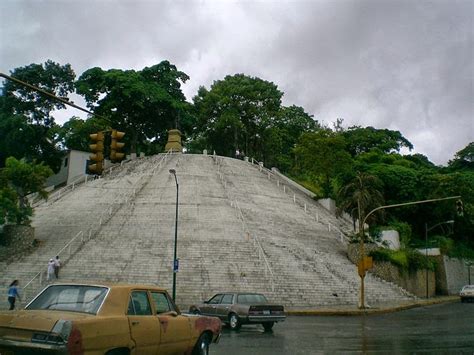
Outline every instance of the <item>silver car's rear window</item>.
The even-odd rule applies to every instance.
[[[237,303],[240,304],[244,304],[248,305],[257,304],[267,303],[268,302],[266,298],[262,295],[258,294],[239,294],[237,297]]]
[[[100,308],[108,290],[106,287],[82,285],[52,285],[47,288],[34,299],[26,308],[29,310],[52,310],[69,311],[93,314],[96,314]]]

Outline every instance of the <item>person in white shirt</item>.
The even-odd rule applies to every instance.
[[[52,281],[54,279],[55,271],[55,263],[54,259],[50,259],[48,263],[47,274],[47,279],[48,281]]]
[[[54,261],[54,270],[55,278],[58,279],[59,277],[59,270],[61,266],[61,262],[60,261],[59,256],[56,256],[55,260]]]

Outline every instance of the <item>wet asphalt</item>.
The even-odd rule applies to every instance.
[[[375,315],[341,316],[289,316],[285,322],[276,324],[271,332],[265,332],[260,325],[243,326],[239,331],[232,331],[225,327],[220,342],[211,346],[211,354],[216,355],[273,354],[405,354],[474,354],[474,303],[457,303],[452,303],[415,308],[394,313]]]

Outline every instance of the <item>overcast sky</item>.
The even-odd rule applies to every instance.
[[[362,0],[274,1],[84,0],[0,0],[0,72],[8,73],[14,68],[51,59],[61,64],[70,63],[78,76],[87,69],[98,66],[102,68],[141,69],[167,59],[191,77],[182,89],[190,102],[200,86],[210,87],[213,81],[222,79],[229,74],[242,73],[274,82],[284,94],[283,104],[301,106],[319,121],[330,125],[338,118],[344,118],[344,126],[357,125],[398,130],[415,146],[414,152],[424,154],[436,164],[445,164],[458,151],[474,140],[474,44],[474,0]],[[81,111],[58,115],[60,123],[72,115],[84,117]]]

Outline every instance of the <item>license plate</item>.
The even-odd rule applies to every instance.
[[[270,315],[271,311],[270,313],[270,310],[264,310],[263,313],[265,315]]]

